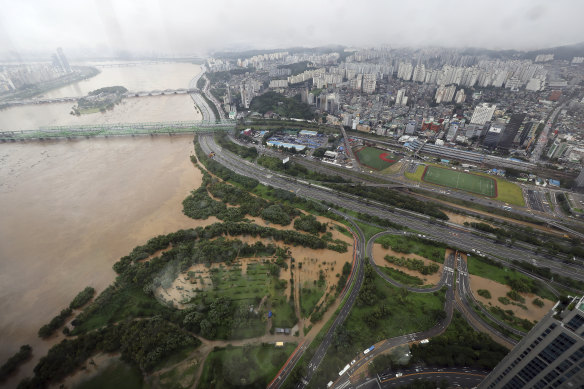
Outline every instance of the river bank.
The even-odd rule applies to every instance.
[[[79,291],[90,284],[99,293],[112,282],[115,276],[111,266],[134,247],[157,235],[208,224],[213,221],[197,221],[182,215],[182,200],[201,183],[201,172],[190,163],[189,157],[193,152],[192,136],[148,137],[62,141],[0,145],[0,214],[0,286],[0,360],[4,361],[26,343],[32,345],[34,358],[22,367],[17,377],[6,383],[7,387],[15,386],[20,379],[30,374],[34,366],[51,345],[62,339],[62,335],[47,342],[39,339],[36,332],[72,300]]]

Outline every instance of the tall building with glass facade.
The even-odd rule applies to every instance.
[[[584,296],[558,303],[510,352],[495,368],[480,385],[478,389],[512,389],[531,388],[535,389],[552,388],[584,388]]]

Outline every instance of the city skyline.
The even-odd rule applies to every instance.
[[[363,3],[357,8],[347,1],[330,3],[300,1],[289,7],[274,8],[270,2],[258,1],[242,3],[229,1],[193,4],[182,1],[170,1],[163,4],[153,1],[136,4],[129,1],[79,3],[66,0],[58,0],[50,5],[32,1],[4,4],[0,26],[0,54],[16,56],[31,52],[42,52],[48,48],[63,47],[66,52],[83,52],[94,55],[111,56],[121,52],[142,53],[156,53],[168,55],[193,54],[203,55],[215,50],[266,49],[297,46],[308,47],[339,44],[354,46],[426,47],[430,46],[528,50],[552,47],[578,43],[584,35],[584,27],[577,19],[584,11],[584,3],[570,0],[549,3],[542,1],[499,1],[484,3],[458,1],[405,3],[372,1]]]

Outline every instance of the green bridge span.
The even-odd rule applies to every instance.
[[[37,130],[23,131],[0,131],[0,142],[43,139],[88,137],[109,136],[129,136],[144,135],[167,134],[186,134],[193,133],[227,131],[235,129],[235,120],[222,120],[217,122],[199,121],[161,122],[133,123],[102,124],[60,126],[42,127]]]

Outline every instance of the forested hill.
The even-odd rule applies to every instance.
[[[311,107],[307,104],[300,101],[300,95],[293,98],[288,98],[281,94],[274,92],[268,92],[260,96],[255,97],[252,101],[250,107],[251,111],[256,111],[262,114],[271,111],[287,118],[309,119],[314,119],[315,115]]]

